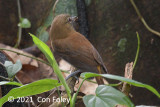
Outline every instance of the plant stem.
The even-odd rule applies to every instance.
[[[137,41],[138,39],[137,50],[136,55],[133,66],[133,71],[137,62],[139,53],[140,45],[140,40],[138,32],[136,32],[137,34]]]
[[[68,96],[70,100],[70,103],[72,103],[71,99],[72,97],[71,98],[71,93],[70,89],[67,84],[60,70],[56,61],[54,57],[53,58],[52,62],[53,61],[51,64],[52,68],[53,68],[55,73],[58,77],[61,83],[62,83],[66,90]]]
[[[17,32],[18,39],[16,45],[13,47],[17,48],[19,45],[21,40],[22,30],[22,29],[19,25],[18,30],[18,34]],[[21,15],[21,11],[20,0],[17,0],[18,11],[19,21],[20,21],[22,16]]]
[[[69,105],[72,107],[76,106],[75,105],[75,104],[77,97],[78,94],[82,85],[87,78],[83,79],[83,80],[78,88],[77,92],[75,93],[74,94],[72,98],[72,103]]]
[[[43,60],[40,59],[33,56],[31,56],[18,52],[8,49],[4,48],[0,48],[0,50],[3,50],[11,52],[24,56],[31,58],[46,64],[47,65],[51,66],[51,65]]]

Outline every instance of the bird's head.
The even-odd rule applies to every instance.
[[[74,17],[69,16],[71,15],[65,14],[61,14],[57,16],[56,16],[53,21],[50,29],[50,36],[51,36],[56,39],[61,39],[67,37],[70,32],[75,32],[75,31],[77,28],[77,23],[78,17],[74,16]]]

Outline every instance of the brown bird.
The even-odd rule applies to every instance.
[[[83,72],[90,72],[103,74],[101,73],[107,73],[107,70],[103,62],[101,57],[98,52],[90,42],[81,34],[77,32],[74,28],[75,22],[77,18],[78,17],[70,17],[70,15],[66,14],[61,14],[57,16],[56,16],[53,21],[50,30],[50,36],[52,40],[53,44],[54,52],[57,54],[72,65]],[[103,79],[100,77],[96,77],[96,80],[98,84],[104,84]]]

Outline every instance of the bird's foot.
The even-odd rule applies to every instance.
[[[77,85],[79,82],[79,77],[82,72],[81,70],[76,70],[76,71],[72,73],[67,77],[66,76],[66,80],[67,80],[72,77],[73,77],[78,81]]]

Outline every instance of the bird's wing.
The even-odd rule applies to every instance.
[[[90,42],[82,35],[78,33],[74,33],[74,34],[71,35],[73,36],[70,36],[64,39],[54,41],[52,42],[56,42],[53,44],[57,46],[54,47],[56,47],[55,49],[59,52],[63,53],[64,52],[65,54],[69,54],[75,56],[79,55],[83,55],[87,57],[91,57],[89,58],[93,57],[92,54],[92,50],[91,50],[92,48]]]
[[[103,70],[107,73],[107,68],[106,68],[102,59],[97,50],[93,47],[93,52],[92,52],[94,57],[97,62],[98,63],[102,66]]]
[[[80,58],[86,58],[85,62],[86,61],[92,63],[95,65],[101,65],[105,72],[107,72],[106,67],[105,67],[102,59],[98,52],[93,46],[84,36],[79,33],[72,33],[74,34],[70,34],[72,35],[64,39],[54,41],[56,42],[53,44],[57,46],[55,46],[57,51],[62,54],[64,53],[64,55],[68,55],[75,58],[76,57],[81,57],[79,58],[77,59],[81,60]]]

